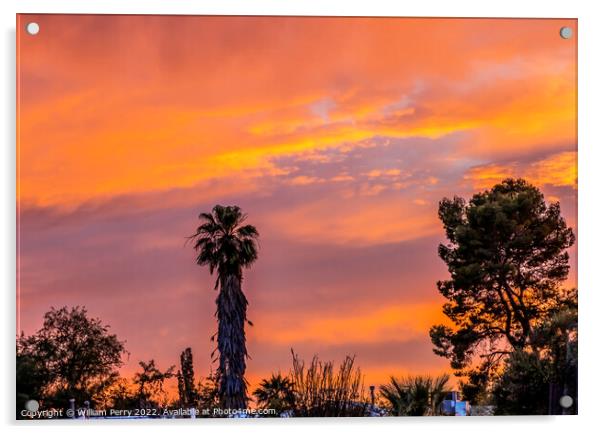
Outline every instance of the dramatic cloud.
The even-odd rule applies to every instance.
[[[501,163],[493,163],[480,166],[476,166],[470,169],[465,176],[466,179],[471,181],[476,189],[486,188],[508,177],[522,177],[537,185],[543,186],[562,187],[567,187],[577,190],[577,151],[567,151],[559,153],[550,155],[543,158],[530,162],[513,161],[505,164]]]
[[[41,325],[42,315],[51,306],[84,305],[126,340],[131,356],[123,371],[131,374],[140,359],[155,358],[164,368],[177,362],[180,351],[192,345],[197,372],[208,374],[214,344],[208,339],[215,332],[213,277],[194,264],[194,253],[185,238],[195,230],[198,212],[210,210],[216,203],[240,205],[260,232],[260,256],[243,281],[250,303],[248,378],[254,384],[269,372],[290,369],[291,347],[307,360],[315,354],[334,361],[354,353],[369,382],[378,384],[391,374],[444,372],[449,364],[432,353],[427,328],[443,319],[435,282],[448,274],[436,251],[444,236],[437,216],[438,200],[456,195],[467,197],[509,176],[523,176],[541,188],[548,200],[559,200],[569,225],[576,226],[576,41],[558,38],[560,26],[577,24],[571,20],[320,18],[34,15],[20,18],[39,22],[42,30],[35,39],[19,32],[19,161],[19,327],[29,334]],[[567,285],[577,284],[574,266]],[[571,249],[573,267],[577,250]]]

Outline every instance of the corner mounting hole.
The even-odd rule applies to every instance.
[[[40,29],[40,27],[38,23],[34,22],[31,22],[26,25],[26,30],[28,34],[32,35],[36,35],[39,33]]]
[[[573,31],[571,27],[565,27],[567,26],[560,28],[560,34],[561,38],[566,39],[570,39],[572,36],[573,35]]]
[[[561,397],[559,401],[560,406],[566,409],[570,408],[573,404],[573,399],[572,397],[568,395],[565,395]]]

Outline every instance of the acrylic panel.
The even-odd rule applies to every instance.
[[[577,19],[380,18],[263,16],[42,15],[26,14],[17,16],[17,419],[85,419],[279,417],[546,415],[577,413]]]

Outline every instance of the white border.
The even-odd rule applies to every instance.
[[[280,432],[284,430],[295,432],[343,430],[347,433],[362,433],[375,430],[386,432],[414,431],[440,433],[447,431],[457,433],[486,432],[506,434],[510,431],[545,430],[552,433],[600,432],[596,419],[602,400],[601,343],[599,331],[602,287],[599,283],[601,232],[600,228],[601,210],[598,186],[602,186],[600,113],[597,109],[602,97],[601,87],[602,73],[602,16],[596,1],[558,0],[541,1],[511,0],[492,2],[469,0],[416,0],[412,1],[360,0],[163,0],[52,0],[26,0],[11,2],[4,0],[0,2],[2,29],[2,52],[0,121],[4,135],[0,173],[2,193],[0,271],[3,281],[3,342],[0,348],[2,365],[0,401],[0,419],[10,432],[17,427],[12,422],[14,397],[15,209],[15,50],[14,45],[15,13],[100,13],[175,14],[392,16],[527,17],[579,18],[579,275],[580,297],[580,415],[576,417],[438,418],[367,420],[263,420],[197,421],[179,424],[138,421],[133,424],[92,425],[85,428],[89,432],[130,431],[163,432],[168,429],[220,432],[239,430],[255,432]],[[78,425],[45,423],[44,425],[22,425],[19,431],[42,430],[46,432],[80,432],[85,429]]]
[[[508,0],[501,3],[485,5],[485,2],[462,0],[451,1],[439,0],[406,1],[374,0],[367,1],[345,0],[300,1],[296,0],[228,0],[217,1],[203,0],[181,1],[151,0],[139,1],[99,0],[77,1],[66,1],[20,0],[18,4],[19,12],[88,13],[184,14],[222,14],[245,15],[332,15],[355,16],[450,16],[511,17],[519,16],[572,18],[577,16],[579,10],[583,10],[583,6],[578,7],[575,2],[551,0],[547,1],[526,1]]]

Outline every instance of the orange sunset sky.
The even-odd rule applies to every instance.
[[[194,263],[194,252],[184,239],[196,229],[198,213],[218,203],[240,205],[261,234],[259,259],[242,284],[249,300],[248,377],[252,385],[272,372],[290,370],[290,347],[307,360],[313,355],[337,361],[353,353],[369,384],[380,384],[390,375],[448,372],[448,361],[433,355],[427,329],[442,318],[443,299],[437,292],[435,281],[446,278],[446,269],[436,252],[444,234],[436,214],[439,199],[456,194],[466,197],[509,176],[524,176],[543,190],[548,200],[559,200],[569,225],[576,229],[577,161],[576,113],[576,20],[444,19],[43,15],[20,15],[18,26],[18,199],[19,218],[18,328],[30,334],[40,327],[43,313],[53,306],[84,305],[123,340],[131,354],[122,371],[131,376],[140,360],[155,358],[162,369],[179,362],[180,351],[192,346],[197,376],[209,374],[215,329],[213,277]],[[27,21],[39,22],[41,33],[32,37],[23,31]],[[569,285],[576,285],[576,248],[572,249]],[[570,41],[559,38],[560,26],[573,26],[575,35]]]

